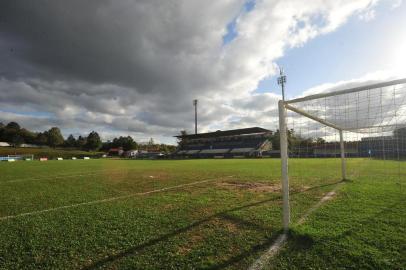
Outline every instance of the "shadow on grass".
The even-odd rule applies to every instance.
[[[404,203],[404,200],[397,200],[396,202],[392,204],[382,208],[381,210],[370,215],[360,220],[354,220],[356,221],[356,225],[349,228],[333,238],[329,239],[329,241],[335,241],[349,236],[355,233],[359,230],[364,228],[369,225],[374,227],[378,226],[376,222],[373,222],[375,218],[379,217],[381,220],[385,220],[385,216],[392,213],[396,211],[401,211],[400,209],[396,209],[396,207],[398,207]],[[373,225],[370,225],[372,221]]]
[[[343,179],[345,180],[341,180],[331,183],[329,183],[312,187],[306,189],[302,191],[298,191],[290,192],[290,195],[298,194],[308,192],[306,191],[316,190],[324,187],[333,186],[342,183],[349,183],[354,181],[347,179]]]
[[[289,254],[294,254],[306,252],[311,257],[310,253],[314,247],[316,254],[320,254],[318,250],[328,250],[329,254],[325,253],[329,259],[335,256],[335,252],[337,252],[343,257],[352,258],[354,264],[359,262],[359,265],[364,265],[366,259],[371,264],[365,268],[376,269],[387,268],[396,269],[400,269],[401,261],[397,262],[391,259],[392,266],[388,267],[388,259],[382,259],[382,265],[377,264],[377,254],[372,254],[372,257],[365,257],[365,255],[354,255],[354,252],[360,244],[354,241],[354,249],[341,246],[340,242],[344,241],[345,244],[348,238],[354,239],[358,239],[358,241],[364,241],[370,245],[377,242],[370,238],[364,238],[362,231],[369,227],[377,229],[377,218],[381,220],[388,220],[386,215],[401,210],[395,208],[400,206],[401,200],[386,206],[372,214],[360,219],[355,215],[349,224],[356,224],[331,237],[308,233],[294,229],[289,229],[288,242],[283,252],[284,260],[288,260]],[[335,269],[345,267],[345,263],[341,262],[344,265],[332,265],[330,260],[326,264]],[[375,247],[375,248],[379,248],[379,241]],[[384,229],[381,233],[385,233]],[[401,249],[399,246],[399,252]]]
[[[209,216],[203,219],[194,222],[187,226],[183,227],[139,245],[133,247],[116,254],[108,256],[93,263],[93,264],[83,267],[82,270],[87,270],[100,268],[104,265],[140,252],[144,249],[164,241],[193,229],[216,218],[227,220],[239,225],[260,231],[271,232],[271,236],[262,243],[251,247],[249,250],[232,257],[216,265],[206,268],[209,269],[220,269],[234,264],[260,251],[264,250],[272,244],[278,235],[282,233],[282,230],[272,231],[268,228],[246,220],[231,215],[232,212],[242,210],[248,208],[262,205],[274,201],[281,200],[281,195],[272,198],[244,205],[223,211]],[[321,188],[335,185],[343,181],[336,182],[312,187],[302,191],[297,191],[291,192],[291,195],[302,193]]]
[[[288,234],[289,244],[293,249],[298,250],[302,250],[309,249],[313,246],[314,242],[315,242],[313,238],[310,234],[302,233],[299,232],[293,229],[290,229]]]

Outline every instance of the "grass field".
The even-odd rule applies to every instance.
[[[127,160],[91,160],[0,163],[0,269],[235,269],[247,269],[272,244],[281,231],[280,161],[276,159],[182,160],[177,161]],[[268,268],[281,269],[406,269],[406,163],[402,162],[355,159],[348,159],[349,181],[340,182],[340,164],[338,159],[290,159],[292,227],[287,244],[268,264]],[[297,223],[330,190],[337,190],[334,198],[312,212],[302,224]]]

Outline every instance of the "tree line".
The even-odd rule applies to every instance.
[[[287,130],[287,134],[288,148],[291,149],[297,147],[301,148],[302,147],[309,147],[314,145],[318,145],[326,143],[326,142],[323,138],[319,137],[315,138],[304,138],[298,134],[296,133],[294,129],[289,129]],[[271,141],[273,150],[280,150],[280,132],[278,128],[273,134],[269,136],[269,140]]]
[[[21,146],[23,144],[31,144],[41,146],[48,146],[54,148],[72,148],[90,151],[99,151],[97,150],[107,151],[111,148],[121,148],[126,151],[136,149],[148,150],[151,149],[167,152],[172,151],[173,146],[162,144],[155,144],[151,138],[149,143],[144,145],[140,145],[130,136],[121,136],[110,141],[102,142],[99,134],[95,131],[90,132],[87,136],[80,136],[76,137],[71,134],[65,139],[62,134],[60,129],[57,127],[53,127],[48,130],[41,132],[34,132],[21,127],[17,122],[11,122],[6,125],[0,122],[0,142],[6,142],[15,147]]]
[[[172,145],[162,144],[155,143],[153,139],[151,137],[150,140],[146,143],[138,143],[130,136],[121,136],[119,137],[114,139],[110,141],[104,142],[101,149],[106,151],[112,148],[121,148],[125,151],[137,149],[138,150],[142,150],[152,152],[160,152],[169,153],[175,151],[176,147],[176,146]]]
[[[94,131],[90,132],[88,136],[84,137],[80,136],[76,139],[72,134],[65,140],[59,128],[57,127],[53,127],[48,130],[41,132],[34,132],[27,129],[21,127],[18,123],[14,122],[10,122],[6,125],[0,123],[0,141],[8,143],[15,147],[17,147],[23,144],[29,144],[41,146],[48,146],[53,148],[60,147],[77,148],[87,150],[98,150],[101,148],[102,144],[100,137],[98,133]]]

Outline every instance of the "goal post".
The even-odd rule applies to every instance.
[[[387,147],[392,147],[393,157],[402,158],[399,153],[406,157],[406,143],[399,143],[400,136],[406,137],[406,79],[399,79],[330,92],[320,93],[286,101],[280,100],[278,104],[279,118],[280,149],[283,210],[283,227],[285,231],[289,229],[290,217],[289,192],[289,165],[288,161],[290,153],[298,158],[302,152],[305,157],[334,157],[341,159],[341,180],[347,180],[348,174],[346,152],[351,150],[351,157],[381,156],[385,159]],[[308,142],[307,149],[298,153],[291,153],[289,137],[289,132],[294,132],[289,126],[288,121],[289,117],[297,121],[297,125],[301,128],[306,128],[308,135],[300,138]],[[324,127],[330,130],[321,136],[314,136]],[[352,149],[346,149],[346,143],[351,144]],[[321,141],[318,146],[313,142],[317,139]],[[320,145],[326,148],[320,152]],[[317,124],[319,128],[315,128],[313,123]],[[327,147],[336,149],[328,151]],[[349,138],[347,143],[345,137]],[[301,120],[297,120],[300,116]]]
[[[279,108],[279,120],[280,142],[281,168],[282,183],[283,209],[283,227],[284,231],[287,231],[289,227],[290,219],[289,192],[289,188],[288,165],[288,139],[287,135],[286,114],[286,109],[284,105],[284,101],[280,100],[278,104]]]

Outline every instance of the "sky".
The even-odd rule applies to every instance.
[[[275,130],[277,126],[277,101],[282,97],[276,81],[279,66],[283,68],[287,77],[286,94],[288,98],[378,81],[406,77],[406,4],[398,0],[247,0],[224,0],[209,4],[205,1],[185,0],[121,0],[94,0],[84,1],[40,0],[36,1],[4,0],[0,2],[0,122],[16,121],[28,129],[41,131],[57,125],[65,135],[85,135],[94,129],[106,140],[122,135],[131,135],[138,141],[147,141],[151,138],[162,143],[175,143],[173,136],[184,130],[194,131],[193,99],[198,99],[199,132],[258,126]]]

